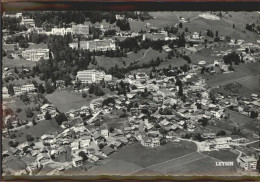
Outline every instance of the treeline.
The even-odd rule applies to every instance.
[[[156,67],[160,65],[163,60],[158,57],[156,58],[158,59],[154,60],[153,59],[147,63],[139,64],[131,63],[129,66],[121,68],[118,68],[118,65],[115,65],[115,66],[108,69],[107,72],[109,74],[114,75],[112,76],[116,77],[120,79],[124,79],[125,78],[125,74],[129,72],[130,71],[143,68]]]
[[[118,26],[119,27],[121,31],[129,31],[130,29],[130,25],[128,21],[129,20],[124,19],[122,20],[117,20],[116,22],[116,26]]]
[[[23,12],[23,15],[34,19],[35,21],[35,25],[38,27],[42,26],[43,23],[48,23],[56,25],[62,27],[64,23],[65,24],[69,24],[73,22],[77,24],[81,24],[85,22],[86,21],[91,21],[91,23],[102,22],[102,20],[106,20],[106,22],[113,23],[116,21],[115,14],[114,12],[110,12],[90,11],[51,11],[39,12],[33,11],[35,12]]]
[[[2,17],[2,28],[3,30],[6,29],[11,33],[9,34],[12,34],[16,32],[26,31],[27,29],[24,25],[20,25],[21,21],[21,19],[10,17]]]
[[[224,56],[223,58],[224,62],[224,63],[228,65],[228,64],[231,65],[234,63],[236,65],[240,65],[238,64],[242,62],[242,58],[241,60],[240,57],[236,52],[233,52],[229,54]]]
[[[48,37],[47,35],[43,34],[32,33],[27,36],[19,35],[12,35],[7,38],[6,41],[7,44],[11,44],[18,43],[22,40],[24,40],[28,42],[31,42],[37,44],[43,43],[47,43]]]

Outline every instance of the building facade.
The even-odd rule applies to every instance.
[[[75,35],[89,35],[89,25],[77,24],[79,25],[72,25],[72,29],[71,27],[72,31],[72,34]]]
[[[36,91],[36,89],[34,85],[32,84],[27,84],[29,85],[15,86],[13,87],[15,95],[19,95],[27,92],[32,92]]]
[[[258,160],[253,157],[249,156],[243,156],[245,157],[240,157],[238,162],[241,167],[246,170],[256,170],[257,161]]]
[[[105,39],[107,40],[101,40],[87,41],[86,45],[86,49],[87,49],[91,51],[100,51],[115,50],[116,48],[115,43],[114,41],[110,39]]]
[[[90,70],[83,70],[78,72],[76,77],[78,81],[81,81],[83,83],[92,83],[99,82],[104,79],[106,78],[109,79],[107,78],[111,79],[110,78],[112,79],[112,76],[110,76],[106,75],[104,71]]]
[[[20,24],[23,25],[25,25],[27,27],[35,27],[35,21],[33,19],[29,19],[25,18],[24,20],[23,18]]]
[[[26,50],[22,52],[22,57],[27,60],[34,61],[38,61],[42,58],[43,59],[49,59],[49,49],[32,49],[30,50]]]

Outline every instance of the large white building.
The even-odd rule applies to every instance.
[[[77,24],[79,25],[72,25],[72,29],[71,27],[72,31],[72,34],[77,35],[89,35],[89,25]]]
[[[45,59],[49,59],[49,49],[32,49],[30,50],[26,50],[22,52],[22,57],[27,60],[34,61],[38,61],[42,58]]]
[[[25,25],[27,27],[35,27],[35,20],[34,19],[30,19],[24,18],[22,19],[20,24],[23,25]]]
[[[245,157],[240,157],[238,161],[239,164],[243,169],[248,170],[256,170],[257,160],[255,157],[247,156],[243,156]]]
[[[109,81],[112,80],[112,76],[110,75],[106,75],[104,71],[90,70],[82,70],[84,71],[79,71],[77,74],[76,78],[83,83],[92,83],[99,82],[104,79],[105,81]]]
[[[32,84],[27,84],[29,85],[15,86],[13,87],[15,95],[19,95],[27,92],[32,92],[36,91],[36,89],[34,85]]]
[[[51,34],[54,35],[59,35],[63,36],[69,34],[73,33],[72,32],[72,29],[70,28],[52,28]]]
[[[116,48],[115,42],[111,39],[107,39],[103,40],[99,40],[85,41],[80,41],[80,48],[85,49],[92,51],[100,51],[115,50]],[[78,48],[78,43],[71,43],[68,45],[72,48]]]

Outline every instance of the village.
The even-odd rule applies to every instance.
[[[259,163],[259,146],[253,145],[259,142],[259,132],[245,129],[231,117],[239,115],[255,121],[260,119],[260,99],[259,92],[252,93],[247,97],[232,93],[232,89],[228,90],[227,85],[236,84],[231,81],[221,85],[206,84],[209,78],[238,73],[236,65],[254,65],[259,66],[259,41],[255,43],[246,42],[241,39],[232,39],[226,44],[227,37],[217,35],[218,41],[211,41],[205,45],[205,35],[197,32],[186,33],[184,46],[180,48],[174,42],[174,45],[166,44],[162,47],[162,51],[168,56],[176,49],[188,63],[182,66],[175,66],[174,63],[165,68],[155,67],[142,71],[134,69],[125,74],[123,78],[117,78],[114,73],[96,69],[85,69],[77,71],[69,86],[65,80],[55,80],[55,83],[37,83],[33,82],[13,85],[11,90],[7,85],[2,87],[2,95],[4,103],[15,98],[25,103],[34,102],[37,106],[31,111],[25,110],[27,118],[34,118],[24,120],[13,114],[9,114],[4,117],[3,137],[9,139],[9,147],[4,149],[2,153],[3,161],[4,171],[4,175],[43,175],[63,174],[72,169],[79,168],[85,171],[99,165],[113,154],[132,144],[139,143],[144,147],[152,150],[170,143],[177,145],[184,141],[192,142],[196,145],[198,153],[229,151],[238,157],[233,162],[237,164],[236,170],[243,174],[257,173]],[[64,112],[44,96],[40,91],[55,86],[56,91],[78,93],[84,98],[94,94],[94,98],[89,98],[90,102]],[[141,36],[142,41],[151,40],[174,41],[182,38],[161,29],[151,26],[149,22],[144,25],[151,30],[149,33],[142,33],[118,31],[114,36],[124,38]],[[54,35],[79,34],[88,39],[90,26],[81,24],[75,25],[70,28],[54,28],[49,32],[35,26],[34,19],[22,19],[22,23],[33,27],[27,31],[35,31],[39,34]],[[119,45],[110,38],[101,40],[78,40],[67,45],[73,50],[79,49],[105,52],[109,50],[116,51]],[[46,120],[54,120],[59,124],[58,130],[51,131],[36,138],[30,135],[26,135],[26,141],[18,142],[13,133],[36,126]],[[54,53],[48,48],[40,49],[24,50],[10,51],[11,57],[36,62],[42,60],[48,60]],[[3,71],[3,79],[18,80],[32,73],[34,69],[5,67]],[[200,60],[196,63],[189,62],[190,57],[203,49],[210,49],[212,55],[219,58],[212,61]],[[17,171],[11,168],[8,162],[16,158],[26,164]],[[218,20],[215,15],[201,14],[201,18]],[[110,27],[100,26],[101,31],[106,32]],[[180,22],[186,23],[190,21],[180,17]],[[115,19],[122,20],[126,17],[117,15]],[[23,13],[17,13],[15,17],[21,18]],[[137,64],[142,59],[137,59],[133,64]],[[132,68],[125,65],[125,69]],[[226,50],[221,50],[224,46]],[[4,109],[9,109],[4,105]]]

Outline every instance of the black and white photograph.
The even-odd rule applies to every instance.
[[[70,10],[32,11],[6,11],[2,13],[2,170],[2,177],[15,176],[97,176],[101,175],[132,176],[258,176],[260,168],[260,144],[259,140],[260,124],[260,11],[82,11]]]

